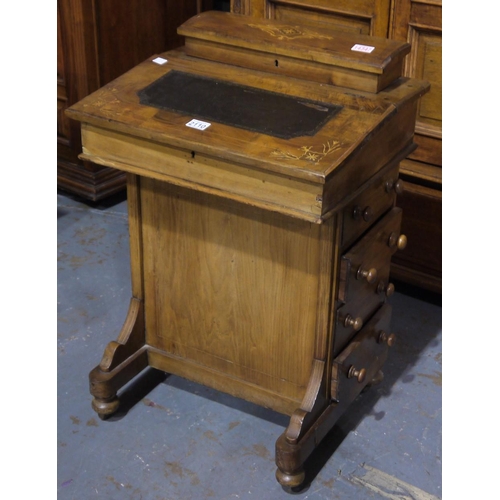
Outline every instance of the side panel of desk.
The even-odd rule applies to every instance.
[[[325,265],[321,260],[321,233],[330,229],[325,226],[303,221],[148,178],[141,178],[141,208],[143,233],[147,344],[152,347],[152,365],[196,380],[285,413],[290,413],[299,407],[306,392],[317,347],[317,325],[321,324],[320,343],[326,342],[330,308],[329,298],[322,297],[331,286],[330,275],[323,281],[320,276]]]

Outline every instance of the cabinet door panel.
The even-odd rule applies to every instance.
[[[259,17],[281,20],[288,23],[294,23],[329,26],[331,29],[369,34],[387,38],[390,13],[390,0],[339,0],[335,1],[329,0],[233,0],[231,4],[231,10],[236,13],[247,14]]]
[[[429,81],[431,85],[430,91],[421,98],[419,108],[417,115],[417,122],[421,128],[425,126],[428,135],[438,135],[441,129],[442,115],[441,105],[442,85],[442,40],[441,33],[421,30],[415,27],[410,27],[408,39],[412,46],[412,54],[406,59],[405,75]]]
[[[412,50],[405,62],[404,75],[428,81],[431,85],[430,91],[420,99],[417,115],[416,132],[416,142],[425,144],[427,148],[418,148],[410,158],[432,164],[441,165],[442,112],[442,9],[440,0],[397,0],[394,5],[394,12],[391,30],[391,37],[400,40],[408,41],[412,46]]]
[[[420,37],[423,48],[420,59],[417,63],[416,73],[421,74],[423,79],[431,82],[431,89],[429,93],[421,98],[420,111],[419,115],[422,121],[427,121],[431,124],[439,127],[442,120],[442,74],[441,70],[442,50],[441,36],[430,33],[428,34],[422,34]]]

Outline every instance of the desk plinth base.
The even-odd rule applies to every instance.
[[[327,401],[318,394],[317,400],[309,412],[299,408],[292,414],[289,426],[277,440],[275,445],[276,469],[276,479],[286,489],[299,488],[303,483],[306,476],[304,468],[305,463],[323,439],[331,430],[338,419],[346,409],[347,405],[342,405],[333,401]],[[157,367],[163,355],[156,350],[144,345],[129,357],[110,371],[103,370],[101,364],[90,372],[90,382],[91,392],[94,397],[92,407],[101,419],[105,420],[114,414],[119,408],[118,391],[150,365],[149,359],[156,359],[152,367]],[[318,370],[311,376],[311,384],[314,385],[314,378],[318,376]],[[325,366],[321,363],[317,363],[319,369]]]
[[[324,398],[318,397],[318,401],[309,412],[299,408],[292,414],[289,426],[276,442],[276,479],[284,488],[293,488],[300,487],[303,483],[305,478],[304,463],[318,445],[323,437],[330,431],[338,417],[333,414],[336,407],[335,403],[327,404]],[[96,367],[90,372],[90,391],[93,396],[92,407],[101,420],[106,420],[118,411],[120,404],[118,392],[130,381],[148,367],[156,367],[163,364],[157,360],[162,359],[168,364],[167,357],[145,344],[129,357],[109,371],[104,370],[101,364]],[[317,377],[317,372],[311,376]],[[306,426],[310,427],[306,433]],[[313,385],[315,380],[310,380]],[[326,408],[321,412],[321,407]]]

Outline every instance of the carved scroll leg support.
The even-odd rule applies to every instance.
[[[93,396],[92,407],[101,419],[105,419],[117,411],[119,404],[117,396],[118,390],[126,384],[148,366],[148,358],[145,340],[143,305],[141,300],[132,297],[130,304],[127,317],[117,340],[109,343],[106,348],[100,364],[89,373],[90,384],[90,391]]]
[[[325,397],[325,362],[320,360],[314,360],[311,375],[305,397],[300,408],[292,414],[289,425],[286,430],[278,439],[276,443],[276,463],[277,467],[276,478],[280,484],[286,488],[292,488],[300,486],[305,478],[303,464],[319,442],[315,440],[314,429],[328,406],[328,402]]]
[[[90,391],[94,398],[92,402],[92,407],[101,419],[105,419],[117,411],[119,406],[119,401],[117,397],[118,390],[126,384],[148,366],[148,358],[147,349],[144,345],[142,349],[112,370],[107,372],[102,370],[99,365],[91,371],[89,376],[90,382]]]

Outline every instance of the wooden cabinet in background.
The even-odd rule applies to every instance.
[[[430,92],[423,97],[419,103],[415,133],[415,142],[418,146],[415,152],[402,162],[400,169],[401,177],[406,181],[403,195],[398,198],[398,206],[402,207],[404,214],[402,226],[409,242],[406,250],[395,256],[392,267],[392,273],[395,278],[437,292],[441,292],[442,254],[442,103],[442,0],[394,0],[390,37],[411,43],[412,49],[405,62],[404,75],[425,80],[431,84]]]
[[[128,0],[57,0],[57,95],[58,187],[93,201],[102,199],[125,188],[125,176],[123,172],[77,159],[81,151],[80,125],[64,116],[65,109],[130,69],[153,54],[183,45],[183,38],[177,35],[177,27],[200,10],[211,9],[211,0]]]
[[[418,147],[410,156],[401,162],[400,173],[405,182],[403,192],[398,198],[397,205],[403,209],[402,231],[408,236],[407,248],[395,256],[391,268],[391,274],[394,279],[436,292],[441,292],[442,250],[442,169],[442,119],[441,102],[442,80],[442,0],[231,0],[231,10],[236,13],[279,20],[291,24],[312,24],[339,31],[347,31],[384,37],[409,42],[412,48],[405,62],[403,75],[431,82],[431,91],[421,99],[418,109],[414,140]]]

